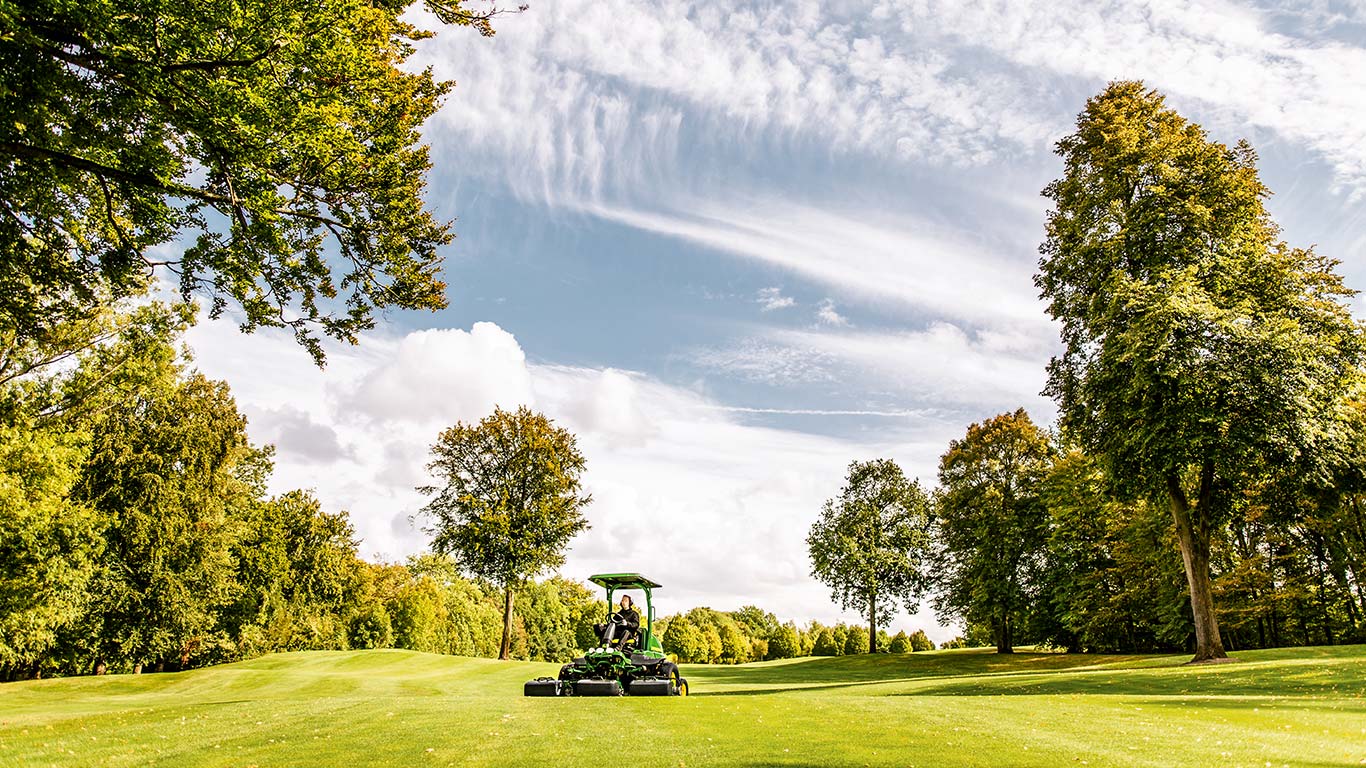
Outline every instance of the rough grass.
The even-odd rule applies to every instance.
[[[289,653],[187,673],[37,681],[0,686],[0,765],[337,766],[623,765],[660,766],[750,765],[767,766],[1358,766],[1366,764],[1366,646],[1240,652],[1240,664],[1182,667],[1185,657],[1089,656],[1023,653],[1002,657],[981,650],[795,660],[728,667],[686,667],[695,694],[685,699],[523,699],[522,681],[557,669],[550,665],[437,656],[400,651]]]

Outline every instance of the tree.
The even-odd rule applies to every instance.
[[[90,629],[97,665],[118,658],[139,671],[144,663],[176,659],[181,667],[216,634],[218,612],[232,602],[237,589],[230,550],[236,533],[228,506],[244,489],[231,470],[247,451],[245,423],[225,385],[195,374],[183,377],[178,366],[169,366],[153,386],[104,413],[94,427],[90,455],[72,496],[98,511],[104,533],[103,555],[92,576]]]
[[[818,633],[815,640],[812,651],[812,655],[817,656],[837,656],[843,654],[843,643],[837,640],[831,628],[821,628]]]
[[[923,630],[917,630],[909,636],[910,648],[912,652],[918,652],[934,650],[934,644],[927,636]]]
[[[1191,624],[1183,613],[1185,581],[1174,547],[1172,525],[1166,511],[1139,500],[1127,503],[1116,498],[1100,464],[1074,448],[1059,454],[1040,487],[1040,495],[1048,509],[1050,524],[1047,546],[1047,559],[1036,616],[1047,616],[1041,623],[1038,638],[1074,650],[1134,652],[1181,648],[1191,633]]]
[[[778,659],[795,658],[802,655],[801,639],[796,626],[789,622],[781,626],[774,634],[769,642],[767,659]]]
[[[394,307],[437,309],[445,304],[438,249],[452,239],[447,225],[435,221],[420,199],[430,162],[419,132],[451,85],[406,65],[416,41],[430,35],[401,20],[411,2],[366,3],[353,0],[252,0],[232,4],[101,0],[83,3],[25,0],[1,4],[0,109],[7,117],[0,126],[0,332],[41,339],[58,323],[85,317],[106,302],[141,293],[158,266],[174,274],[185,297],[205,291],[216,315],[232,300],[243,311],[243,327],[288,326],[321,363],[322,352],[311,328],[350,342],[373,325],[373,310]],[[425,5],[442,22],[474,26],[488,36],[496,9],[481,13],[462,8],[460,0],[426,0]],[[171,257],[157,247],[192,236],[194,244]]]
[[[895,654],[902,654],[912,652],[912,648],[908,637],[904,631],[899,631],[891,640],[887,647],[888,652]]]
[[[263,652],[338,647],[345,634],[344,621],[359,582],[361,568],[354,531],[345,512],[326,513],[317,499],[305,491],[292,491],[273,498],[254,500],[242,516],[245,522],[231,549],[240,593],[234,603],[222,613],[223,628],[240,639],[254,627],[261,631],[256,651]],[[248,457],[238,467],[239,478],[244,468],[255,469],[254,462],[266,461],[264,456]],[[268,463],[258,471],[270,472]],[[259,495],[265,496],[262,482]]]
[[[463,570],[500,588],[504,594],[504,623],[499,657],[508,660],[512,633],[514,590],[529,579],[564,563],[563,550],[575,535],[589,526],[581,511],[592,499],[581,491],[580,476],[586,464],[572,434],[524,406],[512,413],[499,408],[476,425],[461,422],[443,432],[432,447],[433,459],[426,468],[445,484],[418,488],[432,498],[421,512],[431,523],[423,530],[432,535],[435,552],[452,555]]]
[[[15,673],[40,674],[42,658],[57,643],[57,632],[79,617],[84,608],[90,570],[99,548],[98,521],[89,506],[69,499],[85,456],[84,435],[0,424],[0,681]]]
[[[912,611],[923,587],[922,558],[929,545],[927,533],[929,499],[916,481],[908,479],[897,464],[889,459],[850,463],[847,482],[838,498],[826,501],[820,518],[813,524],[807,539],[814,575],[832,589],[832,597],[845,608],[863,610],[868,620],[868,651],[876,652],[877,628],[889,624],[898,601]]]
[[[1162,96],[1136,82],[1116,82],[1088,101],[1074,132],[1057,143],[1065,174],[1043,190],[1055,206],[1049,214],[1036,282],[1061,328],[1064,353],[1050,362],[1047,392],[1058,400],[1062,429],[1122,484],[1127,495],[1144,496],[1169,509],[1175,524],[1194,615],[1197,661],[1224,658],[1210,581],[1210,543],[1238,498],[1261,475],[1285,470],[1318,477],[1341,432],[1332,413],[1361,357],[1360,331],[1343,302],[1349,294],[1330,259],[1282,243],[1263,203],[1269,192],[1257,175],[1254,150],[1244,141],[1231,148],[1209,139],[1205,131],[1165,106]]]
[[[1022,614],[1028,607],[1032,578],[1040,567],[1047,530],[1047,513],[1038,496],[1038,485],[1048,469],[1053,452],[1047,436],[1022,409],[971,425],[962,439],[951,442],[939,465],[940,492],[934,525],[938,540],[935,569],[938,591],[935,604],[939,614],[955,616],[970,624],[980,622],[989,625],[998,653],[1011,653]]]
[[[870,638],[869,633],[862,626],[850,626],[847,631],[843,651],[844,655],[855,655],[867,652],[874,652],[876,647],[874,638]]]
[[[389,647],[392,642],[392,628],[391,619],[382,602],[375,601],[364,604],[349,622],[348,640],[350,647],[356,649],[372,649]]]
[[[663,636],[662,644],[665,651],[674,655],[679,662],[705,662],[707,654],[705,639],[702,634],[685,615],[670,617],[666,631]]]

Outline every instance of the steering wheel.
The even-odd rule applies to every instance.
[[[625,623],[624,617],[617,613],[613,613],[609,618],[610,622],[616,624],[621,624]]]

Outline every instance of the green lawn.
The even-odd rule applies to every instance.
[[[524,679],[554,672],[556,666],[387,651],[284,654],[188,673],[38,681],[0,685],[0,765],[339,766],[555,765],[614,768],[640,757],[636,765],[935,766],[1366,766],[1366,646],[1239,652],[1240,664],[1181,667],[1184,657],[1080,656],[1022,653],[1006,658],[976,650],[799,660],[728,667],[687,667],[694,695],[683,699],[525,699],[520,694]]]

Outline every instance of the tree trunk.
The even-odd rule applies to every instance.
[[[107,665],[105,659],[100,659],[95,663],[94,670],[94,674],[98,676],[106,674],[107,670]]]
[[[1000,654],[1013,654],[1013,642],[1009,609],[1003,609],[1000,624],[1000,628],[997,645],[997,652]]]
[[[869,603],[869,654],[876,654],[878,649],[877,642],[876,609],[876,593],[870,594]]]
[[[1192,514],[1189,502],[1175,477],[1171,475],[1168,479],[1169,500],[1176,528],[1190,595],[1196,636],[1196,648],[1192,662],[1197,662],[1227,658],[1220,636],[1214,605],[1209,567],[1210,554],[1208,494],[1202,492],[1200,503]]]
[[[510,585],[505,588],[504,615],[503,630],[499,657],[502,661],[510,659],[510,648],[512,625],[512,616],[514,595],[513,594],[513,589]]]
[[[133,667],[132,674],[137,675],[142,674],[143,664],[140,662],[136,662]]]

